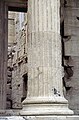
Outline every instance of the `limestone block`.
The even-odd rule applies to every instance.
[[[9,11],[8,12],[8,18],[10,19],[14,19],[15,17],[15,12]]]
[[[69,109],[70,107],[73,111],[74,109],[75,114],[79,114],[79,101],[78,103],[79,99],[79,57],[77,56],[71,56],[71,58],[73,62],[73,75],[70,79],[66,80],[66,85],[69,85],[71,88],[70,89],[66,91],[66,97],[65,95],[66,99],[68,99],[69,105]]]
[[[65,52],[66,54],[64,55],[75,56],[79,56],[78,52],[79,50],[79,45],[78,47],[79,41],[79,31],[78,33],[79,29],[79,23],[78,16],[79,10],[76,5],[77,5],[77,2],[79,4],[77,1],[78,0],[74,1],[76,2],[72,1],[69,3],[69,1],[67,1],[67,4],[69,4],[68,6],[70,6],[70,5],[71,2],[72,7],[67,7],[65,9],[65,13],[64,11],[65,16],[64,23],[64,36],[70,36],[70,39],[65,40]]]
[[[65,55],[70,56],[79,56],[79,51],[78,53],[79,49],[79,40],[71,40],[66,42],[65,43]]]
[[[9,20],[8,18],[8,44],[13,44],[15,41],[15,25],[14,18],[10,18]]]

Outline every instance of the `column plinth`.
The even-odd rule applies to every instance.
[[[38,115],[72,115],[73,113],[73,111],[69,110],[67,101],[63,98],[65,97],[56,97],[52,96],[54,97],[49,98],[51,97],[47,98],[49,97],[45,98],[47,97],[38,97],[32,98],[34,97],[30,98],[27,98],[23,103],[23,109],[20,113],[22,114],[20,115],[25,115],[30,116],[31,114],[31,116],[35,115],[33,116]]]
[[[66,99],[65,99],[63,95],[63,91],[62,78],[63,76],[62,71],[63,73],[62,66],[62,59],[61,46],[60,27],[60,13],[59,15],[60,7],[60,0],[29,0],[28,3],[28,92],[27,97],[23,102],[23,108],[21,112],[19,113],[22,115],[60,115],[73,114],[73,110],[72,112],[68,107],[68,103]]]

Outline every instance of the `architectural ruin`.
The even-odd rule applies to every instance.
[[[27,83],[27,14],[25,13],[20,12],[20,13],[13,12],[9,12],[8,21],[8,78],[7,85],[9,86],[8,89],[7,93],[10,94],[6,96],[9,98],[7,98],[8,103],[7,108],[14,109],[14,108],[17,109],[22,108],[22,102],[26,96],[26,91],[27,87],[26,89]]]
[[[78,14],[79,4],[78,0],[28,0],[30,1],[22,0],[7,0],[1,0],[0,3],[0,57],[0,114],[3,115],[14,115],[27,116],[26,119],[41,120],[47,120],[51,119],[56,120],[79,120],[79,92],[78,88],[79,88],[78,72],[79,68],[78,41],[79,18]],[[8,11],[18,11],[18,13]],[[20,13],[25,12],[27,13]]]

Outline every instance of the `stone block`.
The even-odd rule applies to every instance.
[[[1,115],[0,120],[79,120],[79,116],[2,116]]]
[[[29,120],[79,120],[79,116],[30,116],[26,117],[23,117],[24,119]]]

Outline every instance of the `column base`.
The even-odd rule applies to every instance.
[[[73,111],[68,108],[68,104],[67,100],[63,97],[53,97],[47,98],[49,97],[45,98],[47,97],[32,97],[34,98],[29,98],[25,99],[25,101],[23,103],[23,108],[20,112],[20,115],[25,115],[29,116],[40,115],[38,116],[43,115],[72,115],[73,113]]]

